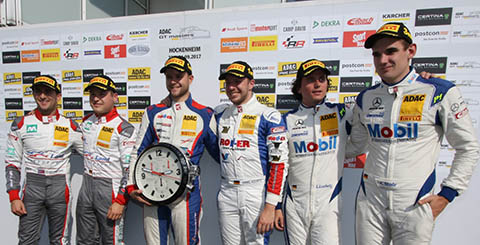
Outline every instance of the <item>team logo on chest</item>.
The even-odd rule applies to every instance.
[[[184,115],[183,117],[181,130],[182,128],[181,135],[184,136],[196,136],[197,120],[197,116],[195,115]]]
[[[97,146],[99,146],[105,148],[109,148],[109,144],[111,140],[112,135],[114,131],[114,128],[110,127],[103,126],[101,130],[100,131],[97,142]]]
[[[67,127],[60,126],[56,125],[55,127],[54,136],[54,140],[53,145],[56,146],[65,147],[68,145],[67,143],[69,139],[69,128]]]
[[[424,103],[426,99],[426,95],[424,94],[415,94],[413,95],[405,95],[402,100],[402,104],[400,110],[399,120],[400,122],[411,121],[421,121],[422,119],[422,115]]]

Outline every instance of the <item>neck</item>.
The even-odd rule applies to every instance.
[[[316,100],[310,101],[312,102],[302,100],[302,104],[306,107],[313,107],[319,104],[322,104],[323,103],[325,98],[321,99],[323,100]]]
[[[234,104],[237,106],[242,105],[248,103],[251,99],[253,95],[252,91],[251,93],[250,91],[246,99],[239,103],[240,104]]]
[[[177,97],[175,97],[171,96],[171,97],[173,101],[178,103],[179,102],[184,102],[189,98],[190,94],[190,92],[185,93],[184,95]]]
[[[382,81],[383,81],[388,84],[391,85],[395,84],[401,81],[409,74],[410,70],[411,69],[406,69],[402,74],[395,78],[387,79],[389,78],[383,78],[382,76]]]
[[[39,108],[37,108],[37,109],[43,117],[44,116],[52,116],[56,115],[56,108],[49,110],[43,110]]]

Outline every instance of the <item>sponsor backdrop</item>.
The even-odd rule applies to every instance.
[[[480,117],[480,49],[480,4],[472,0],[450,2],[432,1],[428,3],[406,0],[401,6],[382,1],[370,1],[366,3],[323,4],[316,2],[297,3],[204,11],[183,12],[161,15],[140,16],[81,22],[62,23],[1,30],[1,80],[0,91],[3,95],[0,117],[3,123],[1,133],[5,135],[10,122],[16,117],[24,115],[36,107],[30,87],[34,77],[40,74],[53,75],[62,85],[63,99],[59,107],[63,114],[79,122],[91,109],[88,95],[82,91],[93,76],[104,74],[109,76],[117,83],[119,96],[118,111],[133,124],[138,125],[145,107],[158,102],[167,95],[164,76],[158,72],[168,57],[178,55],[186,56],[192,64],[195,79],[192,85],[193,96],[201,103],[212,106],[228,102],[223,81],[218,81],[218,75],[234,60],[245,60],[252,66],[256,80],[254,90],[259,101],[282,112],[295,108],[298,104],[291,94],[290,89],[300,63],[309,58],[317,58],[323,61],[331,71],[328,101],[353,103],[358,92],[379,82],[380,78],[376,75],[370,51],[363,48],[366,38],[384,23],[392,21],[404,22],[409,28],[418,47],[418,52],[411,64],[419,71],[429,71],[454,82],[462,91],[477,130]],[[479,203],[478,190],[479,175],[477,170],[469,190],[438,218],[433,240],[433,244],[472,244],[479,234],[471,228],[480,215],[471,203]],[[215,204],[215,193],[218,188],[218,169],[216,164],[206,163],[202,175],[212,177],[204,179],[205,212],[202,229],[202,237],[205,244],[219,244],[219,238]],[[342,226],[344,244],[353,244],[353,204],[362,164],[354,161],[346,161]],[[126,241],[143,240],[141,233],[140,211],[137,205],[130,204],[127,219]],[[2,195],[1,211],[8,222],[4,221],[2,226],[8,231],[9,244],[15,243],[16,219],[9,212],[7,195]],[[444,142],[437,170],[439,181],[448,174],[453,153],[448,143]],[[79,185],[82,176],[74,174],[73,185]],[[274,244],[281,243],[282,237],[278,233],[274,235]],[[81,165],[81,160],[77,158],[73,165]],[[77,172],[81,174],[81,167],[73,167]],[[206,155],[204,162],[212,159]]]

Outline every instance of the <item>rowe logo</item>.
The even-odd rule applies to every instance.
[[[329,150],[336,149],[337,141],[337,136],[330,136],[328,140],[329,141],[324,141],[320,138],[318,141],[318,144],[314,142],[311,142],[307,143],[304,141],[297,142],[293,142],[294,144],[295,152],[298,153],[302,153],[320,151],[318,152]]]
[[[37,125],[27,125],[26,132],[29,133],[36,133],[37,131]]]
[[[394,124],[392,129],[388,127],[384,127],[380,129],[380,125],[378,124],[367,124],[370,136],[374,138],[417,138],[418,136],[418,123],[408,123],[407,122],[406,127],[398,125],[399,124]]]

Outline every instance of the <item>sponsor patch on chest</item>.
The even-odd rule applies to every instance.
[[[255,124],[256,126],[257,115],[252,115],[244,114],[242,117],[238,131],[239,134],[254,134]]]
[[[401,106],[400,111],[399,120],[400,122],[411,121],[421,121],[422,119],[422,115],[424,103],[426,99],[426,94],[415,94],[411,95],[404,95],[403,97]]]
[[[338,118],[336,113],[331,113],[329,114],[321,115],[320,117],[320,121],[321,131],[322,137],[333,135],[337,135],[338,133]]]

